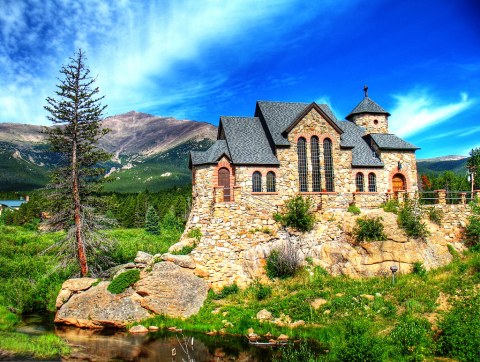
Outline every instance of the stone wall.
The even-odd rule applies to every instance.
[[[363,113],[363,114],[354,115],[352,118],[352,121],[359,126],[364,127],[365,131],[365,134],[374,133],[389,133],[388,126],[388,119],[386,115],[380,114],[374,115],[376,114],[367,114]]]

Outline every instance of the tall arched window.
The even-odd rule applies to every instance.
[[[270,170],[267,174],[266,179],[266,186],[267,192],[275,192],[276,190],[276,182],[275,173],[271,171]]]
[[[321,192],[321,182],[320,165],[319,142],[318,136],[313,136],[311,139],[311,153],[312,175],[312,192]]]
[[[308,192],[308,179],[307,170],[306,147],[306,142],[305,138],[299,138],[297,144],[298,164],[299,180],[299,184],[300,192]]]
[[[332,147],[332,143],[330,139],[326,138],[323,142],[324,154],[324,160],[326,191],[329,192],[334,192],[334,173],[333,166]]]
[[[255,171],[252,176],[252,192],[262,192],[262,176],[260,172],[259,171]]]
[[[356,192],[364,192],[364,177],[363,173],[360,172],[356,174],[355,183],[356,181]]]
[[[370,192],[377,192],[376,181],[376,175],[372,172],[373,173],[369,173],[368,177],[369,187],[368,185],[369,191]]]

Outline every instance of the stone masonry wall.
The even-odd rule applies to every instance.
[[[353,122],[358,125],[365,128],[365,134],[374,133],[389,133],[388,126],[388,120],[386,115],[377,114],[379,115],[371,114],[363,114],[353,115]]]

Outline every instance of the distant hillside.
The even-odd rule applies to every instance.
[[[176,185],[183,185],[190,182],[190,174],[187,161],[189,151],[204,149],[210,146],[216,137],[217,128],[208,123],[174,119],[170,117],[159,117],[131,111],[125,114],[109,117],[102,121],[103,126],[111,130],[101,141],[99,146],[112,154],[112,159],[108,164],[110,182],[105,189],[110,191],[135,192],[145,190],[156,191]],[[25,191],[42,187],[48,181],[48,172],[57,161],[54,155],[49,151],[45,136],[42,132],[43,127],[25,124],[0,123],[0,191]]]
[[[437,174],[442,173],[445,171],[452,171],[458,173],[465,174],[467,170],[466,169],[467,156],[444,156],[442,157],[433,158],[427,159],[421,159],[417,160],[417,169],[419,174]]]

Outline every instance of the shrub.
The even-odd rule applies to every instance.
[[[430,220],[440,226],[444,216],[444,212],[441,210],[437,208],[433,207],[429,207],[428,209],[427,207],[427,214]]]
[[[283,225],[295,228],[299,231],[306,232],[312,230],[315,222],[315,217],[312,212],[312,201],[309,197],[304,199],[300,194],[288,200],[285,205],[286,210],[284,214],[274,214],[274,219],[280,221]]]
[[[195,247],[196,247],[196,245],[193,245],[189,246],[185,246],[181,249],[177,251],[173,251],[172,254],[175,255],[186,255],[190,254]]]
[[[480,251],[480,200],[476,197],[470,204],[471,209],[473,214],[468,218],[468,224],[465,229],[466,244],[471,250],[476,251]]]
[[[131,285],[138,281],[140,278],[140,271],[137,269],[132,269],[127,271],[120,274],[112,280],[107,289],[113,294],[117,294],[121,293],[127,289]]]
[[[272,289],[270,286],[262,284],[257,280],[256,280],[252,283],[251,288],[256,299],[259,301],[266,299],[272,295]]]
[[[399,207],[399,203],[398,199],[391,199],[387,201],[382,205],[382,207],[386,213],[387,212],[397,213]]]
[[[418,261],[413,264],[412,273],[420,276],[423,277],[426,275],[426,270],[421,262]]]
[[[424,238],[429,235],[426,224],[421,220],[423,215],[423,211],[421,207],[416,200],[406,200],[399,208],[397,214],[397,222],[400,227],[406,232],[407,236],[417,238]]]
[[[217,299],[216,300],[225,298],[226,297],[229,295],[238,293],[239,289],[239,288],[235,282],[234,284],[227,286],[224,287],[221,292],[213,296],[213,299]]]
[[[297,250],[293,246],[290,242],[287,242],[277,249],[272,250],[270,254],[267,259],[266,265],[265,267],[267,276],[271,279],[278,278],[283,279],[294,276],[301,267],[299,258]]]
[[[459,301],[454,304],[454,308],[447,313],[444,318],[439,324],[439,329],[442,331],[439,337],[438,342],[441,352],[445,355],[463,361],[478,361],[480,348],[480,295],[477,291],[477,294],[465,299]]]
[[[354,203],[350,204],[347,210],[349,212],[355,215],[359,215],[361,212],[360,208],[354,204],[352,204]]]
[[[195,238],[197,242],[198,243],[199,243],[202,236],[203,236],[201,230],[197,228],[193,228],[188,232],[187,236],[190,238]]]
[[[425,319],[409,316],[404,316],[395,327],[390,334],[391,342],[396,348],[395,355],[409,356],[409,360],[418,361],[422,361],[426,360],[426,357],[432,355],[434,345],[433,344],[433,338],[430,323]]]
[[[357,242],[370,241],[382,240],[386,240],[386,236],[383,232],[384,228],[381,217],[374,217],[372,218],[364,217],[362,218],[358,218],[356,221],[357,226],[354,229],[354,234],[356,238]]]

